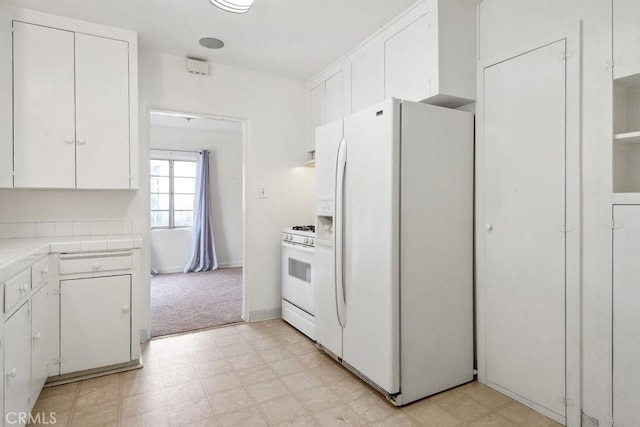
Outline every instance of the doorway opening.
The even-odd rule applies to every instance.
[[[240,120],[201,116],[181,112],[151,111],[150,116],[150,189],[151,305],[151,338],[242,322],[243,290],[243,124]],[[209,180],[201,167],[204,158],[208,157]],[[202,226],[209,216],[211,220],[212,233]],[[202,245],[207,238],[213,234],[212,244]],[[198,250],[204,246],[208,248],[205,255]],[[207,212],[201,206],[209,206],[211,211]]]

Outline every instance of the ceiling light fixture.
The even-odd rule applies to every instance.
[[[249,10],[255,0],[210,0],[212,4],[219,8],[232,13],[236,13],[240,14],[245,13]]]
[[[204,37],[199,40],[199,44],[203,46],[204,47],[211,49],[219,49],[223,47],[224,47],[224,42],[221,40],[216,38],[210,37]]]

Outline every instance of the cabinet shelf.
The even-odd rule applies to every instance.
[[[621,133],[615,134],[614,138],[616,142],[622,143],[625,144],[640,144],[640,131],[634,131],[636,132],[631,132]]]

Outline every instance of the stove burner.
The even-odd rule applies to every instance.
[[[313,225],[307,225],[303,226],[293,226],[292,228],[293,230],[302,231],[315,232],[315,226]]]

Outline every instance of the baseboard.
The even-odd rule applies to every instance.
[[[237,262],[219,263],[219,268],[231,268],[242,267],[243,265],[242,261],[235,261]]]
[[[183,273],[184,271],[184,267],[179,267],[181,268],[163,269],[159,269],[157,270],[158,274],[164,274]]]
[[[247,321],[250,323],[253,322],[268,320],[273,319],[281,318],[281,307],[277,307],[279,308],[264,310],[258,310],[249,312],[249,317]]]

